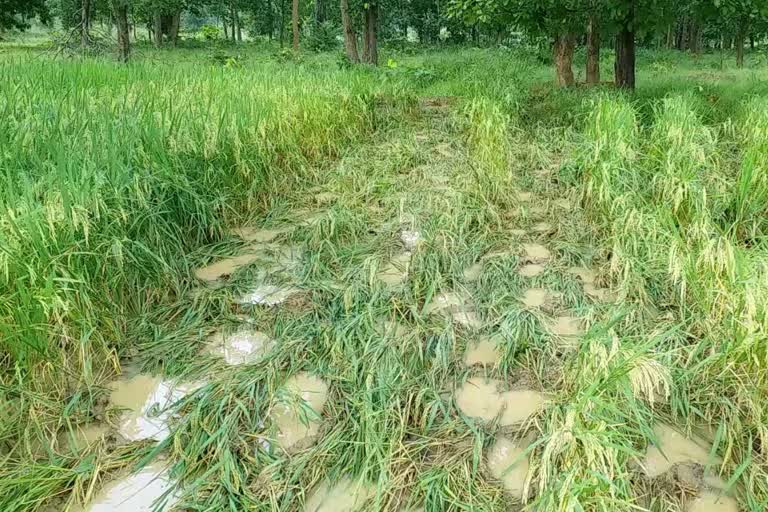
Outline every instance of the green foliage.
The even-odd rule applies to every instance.
[[[217,41],[221,39],[222,35],[221,29],[217,26],[209,25],[207,24],[200,27],[200,34],[203,39],[207,41]]]
[[[29,28],[29,20],[35,17],[39,17],[43,21],[48,20],[48,7],[45,0],[0,0],[0,31],[11,29],[22,30]]]

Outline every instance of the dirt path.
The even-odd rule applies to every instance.
[[[201,251],[197,278],[201,284],[187,300],[204,314],[206,327],[193,336],[167,339],[162,354],[180,372],[166,379],[131,373],[114,385],[113,404],[133,410],[121,416],[119,433],[124,439],[159,441],[171,473],[156,463],[141,474],[106,486],[88,510],[141,510],[141,504],[180,481],[181,490],[165,497],[172,503],[219,510],[509,510],[530,499],[546,500],[550,481],[563,471],[569,419],[561,417],[564,397],[573,397],[573,369],[568,366],[590,341],[587,330],[604,319],[614,298],[593,260],[588,226],[581,218],[576,199],[557,183],[553,171],[514,161],[514,176],[494,176],[478,164],[464,134],[466,119],[451,99],[435,98],[385,116],[381,130],[333,166],[308,172],[306,187],[270,199],[268,214],[232,231],[229,242]],[[683,448],[677,462],[704,464],[700,451]],[[136,494],[150,471],[154,485]],[[158,412],[174,402],[173,411]]]

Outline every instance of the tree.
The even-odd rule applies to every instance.
[[[374,65],[378,65],[378,48],[377,44],[379,19],[379,3],[375,1],[364,5],[364,11],[363,53],[362,62]]]
[[[112,0],[113,15],[117,26],[118,48],[119,59],[123,62],[128,62],[130,55],[130,36],[128,18],[128,13],[129,9],[128,0]]]
[[[349,62],[354,64],[360,62],[360,60],[357,48],[357,36],[350,14],[349,4],[348,0],[340,0],[340,7],[345,49],[346,56]]]
[[[588,0],[544,0],[533,2],[526,0],[450,0],[450,15],[460,18],[471,25],[485,24],[500,27],[520,27],[535,36],[547,36],[552,42],[553,59],[555,63],[555,76],[557,84],[567,87],[575,84],[572,65],[577,35],[585,31]]]
[[[292,21],[293,43],[293,50],[298,53],[299,47],[299,0],[292,0]]]
[[[48,17],[48,10],[45,0],[0,0],[0,31],[11,29],[24,30],[29,28],[28,20],[37,16],[45,21]]]

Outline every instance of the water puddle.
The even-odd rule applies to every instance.
[[[526,480],[529,469],[529,462],[528,457],[524,455],[525,449],[521,447],[506,437],[500,436],[496,440],[487,453],[487,463],[489,471],[493,477],[502,482],[503,487],[511,494],[518,499],[522,499]]]
[[[270,272],[277,272],[290,271],[294,270],[300,266],[303,255],[303,249],[298,246],[281,246],[273,255],[274,260],[272,265],[269,268]]]
[[[171,405],[205,384],[199,382],[187,383],[178,383],[142,374],[127,378],[120,378],[110,384],[111,391],[110,400],[113,405],[126,410],[122,415],[118,430],[121,436],[130,441],[150,439],[161,441],[170,434],[169,422],[172,414],[166,409]]]
[[[688,507],[686,508],[687,512],[739,512],[739,508],[736,500],[730,497],[715,493],[705,492],[689,503]]]
[[[161,463],[155,463],[144,468],[134,474],[116,480],[106,485],[97,495],[91,504],[83,508],[73,507],[74,512],[152,512],[170,510],[177,499],[172,493],[159,508],[153,505],[173,486],[168,477],[167,470]]]
[[[388,286],[397,286],[402,284],[407,279],[411,260],[411,252],[405,252],[393,257],[388,264],[383,267],[377,274],[377,279]]]
[[[86,425],[78,425],[73,428],[71,432],[67,431],[59,435],[58,441],[60,446],[67,446],[72,452],[77,452],[95,444],[103,439],[109,432],[109,426],[102,423],[94,423]]]
[[[474,377],[467,380],[462,387],[457,390],[455,397],[457,406],[465,416],[482,419],[488,423],[498,416],[504,404],[498,391],[501,382],[497,380],[491,379],[486,380],[478,377]]]
[[[531,390],[520,389],[505,392],[501,394],[504,404],[504,409],[499,422],[500,426],[512,426],[523,422],[542,408],[544,404],[544,398],[541,393]]]
[[[483,268],[483,264],[478,262],[466,268],[463,272],[463,280],[466,282],[473,282],[477,280],[480,276],[482,272]]]
[[[419,244],[421,240],[421,235],[419,231],[411,230],[402,230],[400,235],[400,239],[403,245],[407,251],[414,251]]]
[[[290,227],[284,227],[272,229],[264,229],[246,226],[244,227],[233,228],[231,231],[232,234],[244,240],[244,241],[262,243],[271,242],[280,235],[289,231]]]
[[[439,293],[433,298],[432,302],[425,306],[424,311],[425,315],[436,314],[441,314],[449,318],[454,322],[470,329],[478,329],[482,327],[482,322],[475,310],[475,308],[470,299],[466,295],[455,292]]]
[[[473,342],[467,346],[464,356],[464,363],[468,368],[475,365],[490,366],[498,365],[501,359],[500,340],[498,336],[484,336]]]
[[[584,267],[571,267],[566,271],[570,274],[575,275],[585,284],[594,284],[596,280],[596,273],[591,269]]]
[[[485,379],[478,377],[471,377],[456,392],[455,397],[457,406],[465,416],[476,418],[489,422],[500,416],[499,421],[499,426],[511,426],[522,422],[540,409],[544,403],[544,397],[540,393],[530,390],[518,390],[499,392],[502,382],[494,379]]]
[[[213,355],[218,356],[223,358],[226,364],[231,365],[236,365],[253,364],[263,357],[274,346],[274,340],[264,333],[253,329],[246,326],[242,326],[235,331],[230,333],[217,333],[213,335],[207,348],[207,352]]]
[[[604,302],[611,302],[615,300],[614,294],[610,290],[603,288],[598,287],[591,283],[584,282],[583,287],[584,293],[589,297],[597,301]]]
[[[259,260],[264,255],[263,251],[253,251],[241,255],[223,259],[201,268],[195,270],[194,274],[197,279],[208,282],[214,282],[221,278],[230,276],[238,270]]]
[[[535,277],[541,274],[545,271],[545,267],[543,265],[534,263],[530,263],[522,266],[518,271],[521,276],[526,277]]]
[[[375,495],[376,489],[375,487],[362,481],[356,481],[345,478],[332,485],[329,481],[324,481],[308,498],[303,510],[306,512],[355,512],[361,510],[366,502]]]
[[[721,460],[716,456],[710,459],[710,445],[700,438],[687,438],[671,426],[664,424],[659,424],[654,427],[654,433],[658,442],[658,446],[649,444],[643,464],[648,477],[654,478],[666,472],[676,464],[685,463],[695,463],[704,466],[719,464]]]
[[[540,244],[524,244],[523,247],[524,252],[524,256],[527,262],[534,263],[539,263],[547,261],[551,258],[551,253],[547,248]]]
[[[541,288],[530,288],[525,290],[521,299],[524,305],[530,308],[538,308],[545,305],[552,296],[548,290]]]
[[[283,286],[261,284],[237,299],[237,303],[243,305],[261,305],[272,306],[280,304],[286,301],[286,300],[300,291],[299,289],[289,286]]]
[[[324,381],[317,377],[307,373],[299,373],[290,378],[285,384],[283,390],[284,395],[273,408],[272,417],[277,430],[276,439],[279,445],[286,451],[293,451],[302,449],[312,444],[317,436],[321,422],[321,416],[328,397],[328,386]]]
[[[554,319],[549,325],[549,330],[554,334],[564,339],[573,339],[577,338],[583,333],[582,322],[581,318],[566,316],[561,316]]]

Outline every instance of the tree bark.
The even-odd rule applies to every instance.
[[[242,42],[243,41],[242,32],[242,27],[240,18],[239,11],[238,9],[235,9],[234,15],[235,19],[236,33],[238,42]]]
[[[556,36],[553,48],[554,57],[556,72],[556,77],[558,85],[562,87],[569,87],[573,86],[575,82],[572,67],[573,57],[575,46],[575,35],[572,33],[566,33]]]
[[[163,44],[162,15],[159,13],[155,13],[153,20],[153,24],[154,42],[156,47],[160,48]]]
[[[369,64],[378,65],[377,33],[378,25],[378,4],[372,2],[365,11],[365,22],[363,38],[363,54],[362,61]]]
[[[284,45],[285,19],[285,4],[286,0],[280,0],[281,5],[280,6],[280,21],[279,34],[280,46],[282,49]]]
[[[292,23],[293,39],[292,44],[294,52],[298,52],[299,48],[299,0],[293,0],[292,5]]]
[[[736,56],[736,63],[738,68],[743,68],[744,64],[744,31],[743,22],[740,20],[738,24],[737,30],[735,38]]]
[[[348,0],[340,0],[340,7],[346,55],[349,61],[354,64],[359,63],[360,59],[358,54],[357,45],[357,35],[356,33],[350,17]]]
[[[180,29],[181,13],[180,12],[173,14],[170,18],[170,33],[169,35],[173,46],[176,47],[178,43],[178,38]]]
[[[130,30],[128,20],[128,6],[124,1],[118,0],[113,1],[113,7],[114,15],[117,27],[118,45],[118,52],[120,61],[126,63],[129,61],[130,53]]]
[[[587,36],[587,52],[586,75],[586,83],[592,85],[596,85],[600,83],[600,30],[598,17],[594,14],[589,17]]]
[[[635,89],[635,37],[634,32],[629,26],[630,21],[626,20],[616,37],[615,85],[619,88],[633,90]],[[630,20],[634,17],[634,9],[631,9]]]
[[[82,48],[86,48],[90,42],[90,29],[91,7],[91,0],[82,0],[81,7],[81,25],[80,27],[81,43]]]

